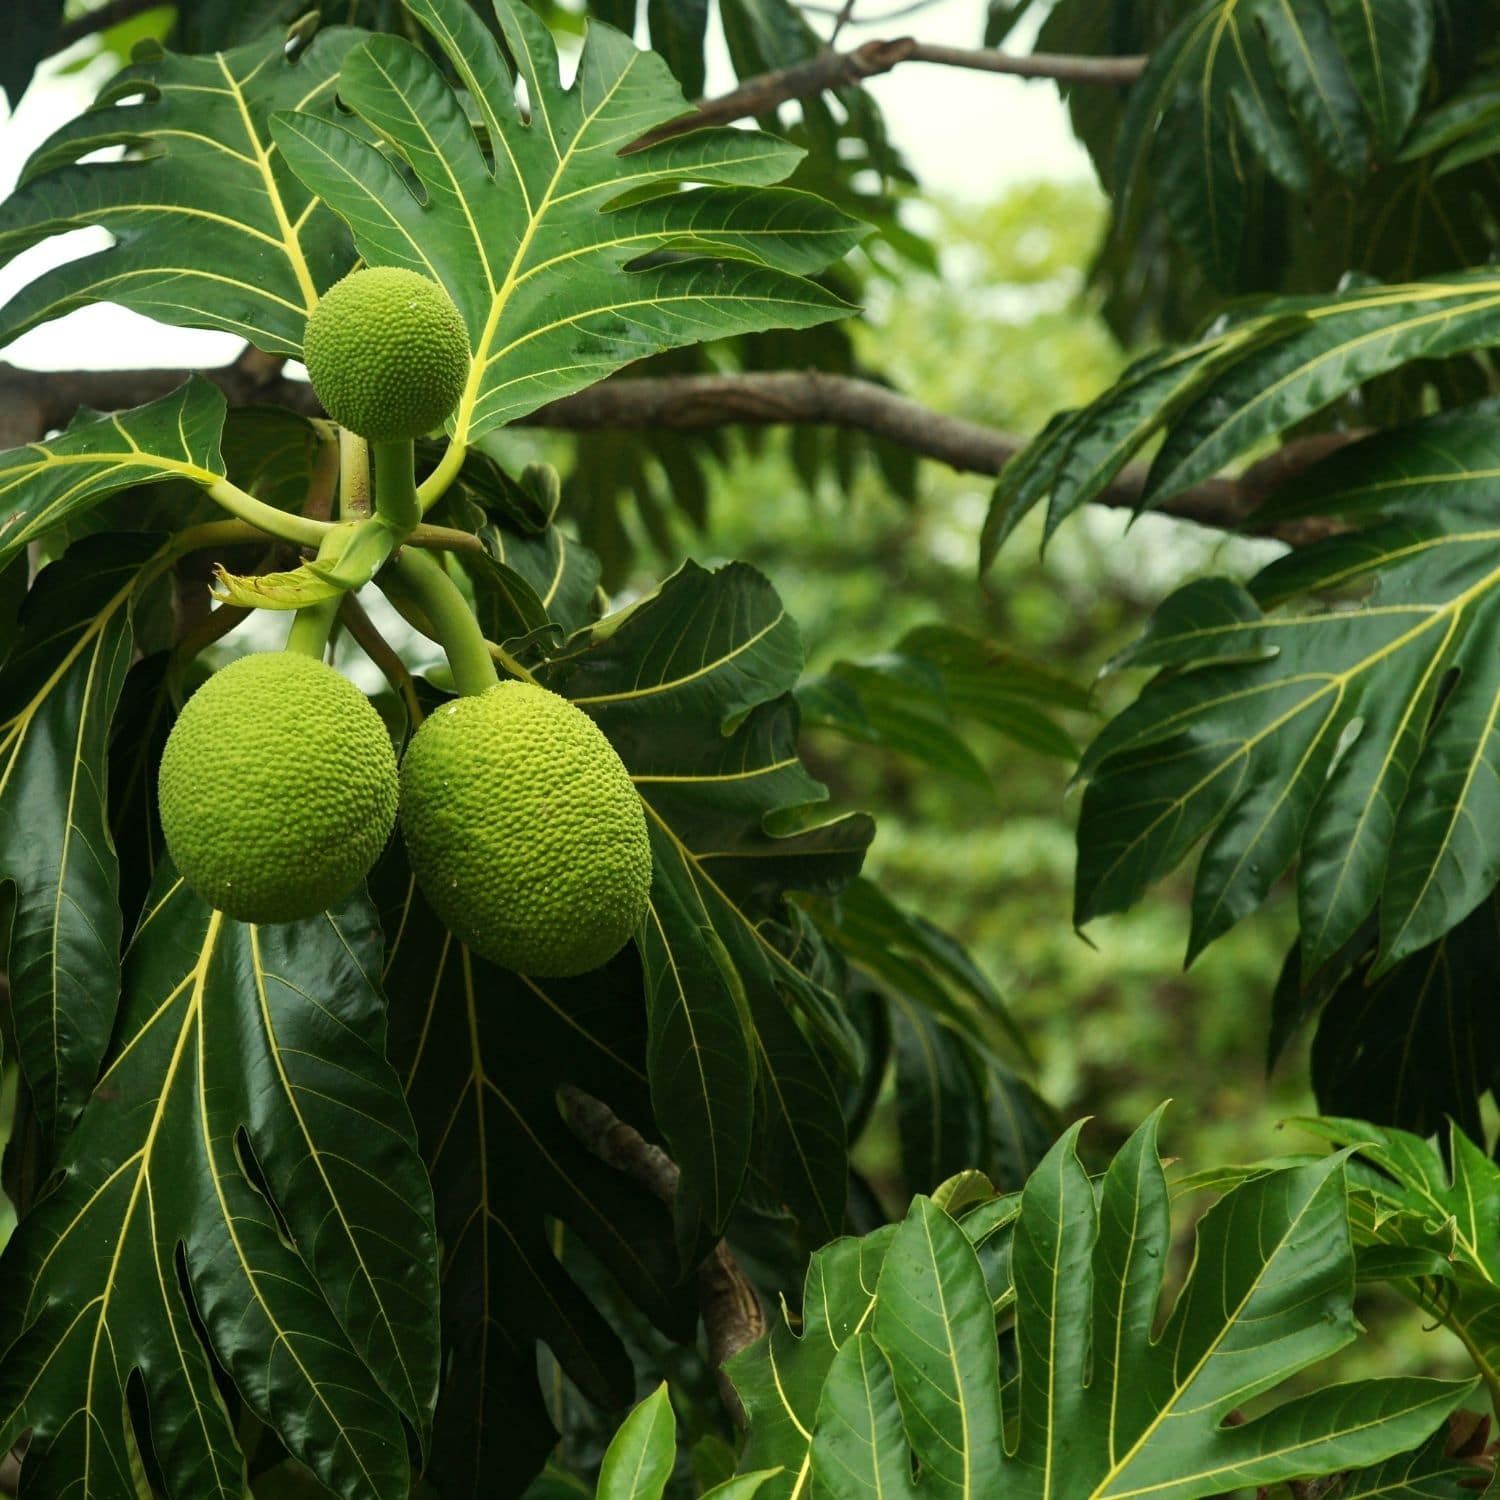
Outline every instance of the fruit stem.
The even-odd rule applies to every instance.
[[[476,696],[497,685],[499,679],[486,640],[461,591],[440,563],[421,551],[406,547],[381,575],[382,583],[387,579],[408,591],[429,621],[447,657],[459,695]]]
[[[295,612],[285,647],[288,652],[305,655],[321,661],[326,654],[329,638],[342,595],[335,596],[304,607]],[[318,561],[336,564],[348,540],[348,527],[326,535],[318,549]]]
[[[369,449],[365,440],[347,429],[339,430],[340,472],[340,517],[347,521],[367,518],[371,512],[371,493]]]
[[[421,522],[422,510],[418,500],[414,477],[414,444],[411,439],[372,442],[375,476],[376,513],[403,537]]]

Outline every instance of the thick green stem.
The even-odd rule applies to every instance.
[[[337,611],[340,595],[296,611],[284,649],[294,654],[302,654],[321,661],[325,656],[329,637]]]
[[[206,493],[222,507],[264,533],[305,546],[318,546],[331,528],[329,523],[278,510],[243,491],[226,479],[221,479],[206,488]]]
[[[296,611],[288,636],[285,650],[322,660],[326,652],[329,638],[342,596],[335,596]],[[327,534],[319,548],[318,560],[332,565],[337,563],[348,539],[347,528]]]
[[[404,536],[421,522],[422,514],[414,479],[414,443],[410,439],[371,443],[374,458],[376,511],[395,531]]]
[[[419,551],[407,547],[381,576],[381,582],[388,580],[407,593],[427,617],[445,651],[459,693],[467,697],[481,693],[498,684],[498,676],[484,636],[464,596],[439,562]]]

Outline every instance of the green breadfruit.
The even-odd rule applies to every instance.
[[[185,881],[212,905],[237,920],[266,923],[302,919],[319,913],[357,887],[383,849],[395,822],[400,781],[388,730],[362,693],[336,671],[312,657],[280,652],[245,656],[211,676],[186,703],[165,745],[159,772],[160,815],[167,848]]]
[[[481,955],[513,971],[540,977],[563,977],[587,972],[603,964],[627,942],[644,916],[651,879],[651,854],[642,802],[614,748],[591,720],[568,700],[536,686],[508,680],[482,694],[447,703],[424,722],[407,749],[401,768],[401,825],[414,872],[427,900],[453,933]]]
[[[352,272],[327,291],[308,319],[304,339],[304,360],[313,386],[328,415],[349,430],[374,442],[416,438],[443,423],[457,402],[467,381],[470,359],[467,332],[457,309],[444,287],[412,271],[379,266]]]

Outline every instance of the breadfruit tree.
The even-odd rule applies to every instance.
[[[0,311],[0,345],[96,301],[245,342],[228,368],[0,374],[0,868],[8,932],[1,1056],[15,1091],[3,1183],[19,1219],[0,1259],[0,1486],[31,1497],[511,1496],[966,1496],[1467,1495],[1494,1472],[1472,1406],[1500,1399],[1500,1182],[1482,1144],[1500,1059],[1493,1001],[1500,824],[1494,789],[1492,429],[1500,22],[1465,0],[1224,0],[992,5],[972,50],[896,38],[839,49],[851,13],[775,0],[370,0],[308,13],[295,1],[77,7],[48,0],[13,20],[0,85],[17,100],[40,61],[79,39],[132,52],[92,106],[39,145],[0,211],[0,265],[79,228],[110,242],[26,275]],[[800,630],[757,568],[674,556],[644,591],[635,543],[674,552],[673,510],[712,532],[704,497],[725,427],[834,428],[795,457],[843,481],[863,461],[915,504],[914,455],[997,477],[978,574],[1045,500],[1047,534],[1087,503],[1151,509],[1288,544],[1255,578],[1200,577],[1166,598],[1120,665],[1153,671],[1082,755],[1076,922],[1125,908],[1196,850],[1191,957],[1294,879],[1301,930],[1266,1016],[1274,1046],[1316,1027],[1308,1150],[1167,1178],[1153,1114],[1097,1173],[1030,1082],[1027,1042],[965,947],[860,874],[875,820],[828,793],[807,764],[803,723],[964,775],[972,724],[1064,758],[1087,693],[1066,674],[936,621],[807,682]],[[932,260],[901,211],[916,187],[862,81],[912,64],[1060,80],[1113,207],[1094,277],[1121,340],[1151,346],[1107,392],[1024,443],[916,406],[849,336],[867,288]],[[1311,1374],[1360,1335],[1355,1290],[1381,1281],[1458,1338],[1464,1378]],[[891,1092],[909,1210],[892,1221],[850,1160]],[[1173,1196],[1202,1195],[1193,1268],[1169,1298]],[[521,425],[574,433],[570,473],[515,458]],[[720,31],[739,86],[699,99]],[[1001,47],[1026,10],[1047,11],[1035,55]]]

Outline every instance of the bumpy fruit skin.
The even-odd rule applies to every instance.
[[[330,417],[349,430],[374,442],[416,438],[441,424],[452,411],[466,384],[470,360],[466,328],[448,293],[436,283],[407,269],[379,267],[354,271],[328,290],[309,317],[304,338],[304,359],[313,387]]]
[[[644,916],[651,880],[651,852],[641,800],[612,745],[585,714],[560,696],[530,684],[506,681],[482,694],[447,703],[423,723],[402,760],[400,819],[413,870],[427,900],[453,933],[480,954],[518,973],[541,977],[575,976],[599,967],[623,946]]]
[[[353,890],[366,875],[389,838],[396,816],[400,779],[386,726],[358,688],[327,665],[310,657],[279,652],[244,656],[213,675],[185,704],[164,748],[159,775],[160,814],[167,847],[186,882],[209,903],[237,920],[262,924],[314,916]]]

